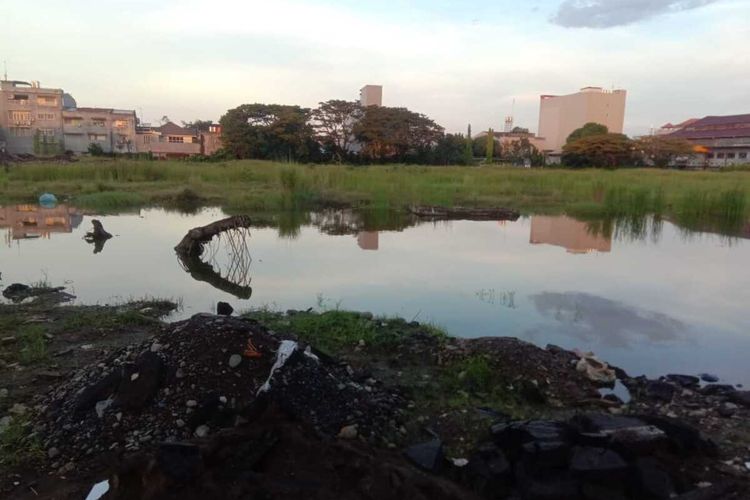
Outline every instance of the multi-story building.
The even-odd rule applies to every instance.
[[[708,116],[694,121],[668,136],[687,140],[696,146],[696,150],[701,152],[691,156],[686,166],[703,167],[721,167],[742,164],[750,164],[750,113],[741,115],[717,116]]]
[[[540,108],[538,137],[544,138],[544,150],[552,156],[559,155],[569,135],[575,130],[590,122],[604,125],[613,133],[623,133],[626,98],[627,92],[621,89],[609,91],[604,90],[600,87],[585,87],[579,92],[565,96],[545,95],[540,96]]]
[[[30,154],[53,153],[64,148],[63,143],[62,120],[63,94],[62,89],[42,88],[39,82],[7,81],[0,81],[0,126],[7,151],[13,154]]]
[[[105,108],[97,108],[81,107],[81,108],[62,109],[64,139],[65,149],[78,153],[83,153],[87,152],[91,144],[99,145],[104,153],[134,153],[136,149],[136,116],[134,111]]]
[[[168,122],[161,126],[157,127],[146,125],[137,127],[135,145],[135,150],[139,153],[150,153],[157,158],[181,158],[198,155],[212,155],[222,147],[221,138],[221,129],[220,125],[211,124],[208,131],[200,131],[180,126],[172,122]]]
[[[383,87],[379,85],[365,85],[360,91],[360,103],[363,107],[374,106],[382,106]]]

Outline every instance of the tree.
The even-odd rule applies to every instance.
[[[466,150],[467,140],[462,134],[446,134],[438,140],[431,154],[427,159],[429,164],[444,165],[469,165],[473,163],[473,157],[466,158]]]
[[[171,121],[169,117],[167,115],[163,115],[165,116],[162,116],[161,120],[160,120],[162,124],[165,124]]]
[[[307,161],[318,157],[319,148],[313,137],[313,131],[308,122],[310,113],[309,109],[293,106],[255,103],[242,105],[228,111],[220,120],[222,127],[222,139],[225,149],[235,158],[246,158]]]
[[[364,109],[364,115],[354,128],[355,137],[363,146],[361,155],[365,158],[381,161],[404,161],[408,159],[422,162],[443,135],[443,128],[424,115],[413,112],[405,108],[395,108],[371,106]]]
[[[503,159],[517,165],[525,165],[528,160],[531,166],[542,166],[544,163],[544,155],[525,137],[512,141],[504,150],[504,155]]]
[[[486,163],[493,163],[494,153],[494,148],[495,142],[494,129],[490,128],[486,137],[486,144],[485,149]]]
[[[603,125],[593,122],[589,122],[582,127],[575,130],[567,137],[566,144],[568,144],[582,138],[592,136],[606,134],[610,132],[607,127]]]
[[[187,122],[183,121],[181,122],[184,128],[201,132],[208,132],[210,128],[214,121],[208,120],[202,120],[198,119],[191,122]]]
[[[567,144],[563,148],[562,162],[570,167],[600,167],[613,168],[634,163],[634,147],[633,142],[623,134],[616,134],[609,133],[587,136]]]
[[[340,164],[350,152],[354,137],[354,128],[364,114],[364,110],[358,101],[330,100],[319,103],[319,107],[311,112],[312,124],[316,137],[323,147],[330,151]]]
[[[527,128],[522,127],[518,126],[515,126],[511,131],[512,133],[521,134],[529,134],[529,129]]]
[[[92,156],[103,156],[104,152],[103,148],[98,144],[93,142],[89,144],[88,149],[88,153]]]
[[[669,166],[679,157],[689,155],[693,153],[693,145],[688,141],[682,138],[666,136],[647,136],[639,139],[635,142],[636,149],[641,156],[644,162],[660,168],[665,168]]]
[[[472,137],[471,130],[471,126],[469,123],[467,130],[467,135],[465,139],[464,152],[464,161],[463,159],[465,165],[469,165],[473,164],[474,160],[473,142]]]

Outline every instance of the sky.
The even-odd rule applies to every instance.
[[[0,60],[6,60],[9,79],[40,80],[43,86],[62,88],[74,96],[79,105],[135,109],[144,122],[154,122],[166,115],[174,121],[201,119],[218,120],[227,109],[253,102],[298,104],[309,108],[326,99],[358,99],[358,90],[367,83],[384,85],[384,105],[405,107],[428,115],[450,132],[465,131],[469,122],[475,132],[491,127],[501,131],[505,115],[513,114],[516,124],[537,131],[540,94],[569,94],[587,85],[628,90],[625,132],[631,135],[645,134],[654,126],[710,115],[750,113],[750,0],[545,0],[513,1],[383,0],[379,1],[345,0],[206,1],[36,0],[32,14],[24,2],[9,2],[0,8]]]

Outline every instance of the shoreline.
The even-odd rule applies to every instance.
[[[716,459],[688,453],[689,478],[704,474],[705,483],[728,479],[746,488],[750,479],[745,464],[750,433],[747,393],[721,384],[702,385],[697,379],[682,375],[653,380],[629,376],[620,369],[610,368],[631,393],[629,403],[599,393],[601,370],[580,369],[581,356],[551,345],[544,349],[516,339],[503,337],[472,339],[450,337],[431,325],[357,312],[256,311],[239,318],[198,314],[187,320],[169,324],[157,321],[167,303],[110,306],[65,306],[49,300],[16,306],[0,305],[4,317],[13,309],[17,321],[31,325],[62,324],[69,327],[52,333],[44,340],[54,346],[62,335],[73,350],[61,358],[75,360],[68,366],[56,355],[51,363],[60,365],[52,378],[46,362],[1,367],[37,380],[39,390],[23,393],[23,402],[12,385],[0,402],[2,414],[21,419],[34,440],[25,442],[31,463],[52,475],[30,478],[29,471],[1,486],[13,498],[23,498],[23,484],[44,479],[69,477],[65,484],[82,489],[111,474],[122,474],[127,455],[142,456],[158,449],[160,442],[189,442],[216,439],[225,431],[244,432],[254,413],[273,412],[283,420],[291,416],[295,426],[308,430],[303,439],[349,441],[354,426],[359,453],[395,464],[411,446],[439,437],[444,457],[470,460],[491,426],[503,422],[544,421],[567,422],[576,415],[593,413],[614,418],[637,417],[671,422],[702,431],[689,440],[694,446],[716,446]],[[275,396],[273,409],[258,409],[255,392],[233,386],[237,375],[258,386],[274,377],[271,368],[279,343],[287,341],[310,346],[310,353],[329,375],[319,379],[318,364],[299,364],[301,380],[292,372],[285,378],[285,391]],[[153,391],[126,404],[116,398],[124,389],[109,389],[92,397],[92,406],[81,414],[72,412],[71,403],[102,380],[102,376],[143,361],[145,355],[165,371],[153,380]],[[452,477],[454,466],[431,475],[466,489],[466,480]],[[89,437],[82,441],[75,424],[83,415]],[[248,357],[247,338],[253,339],[259,358]],[[205,399],[219,393],[227,402],[214,406]],[[73,427],[64,432],[49,423],[68,421]],[[147,441],[123,431],[143,432],[148,427]],[[56,317],[61,311],[69,318],[92,314],[84,321]],[[110,467],[103,469],[99,454],[110,456]],[[102,342],[83,350],[90,343],[91,334]],[[330,377],[340,379],[332,388],[325,381]],[[235,353],[239,359],[240,372],[234,373]],[[305,396],[307,390],[320,393],[312,400]],[[205,423],[199,423],[194,414],[203,412]],[[146,380],[147,367],[137,373]],[[98,321],[98,328],[90,328],[92,318]]]

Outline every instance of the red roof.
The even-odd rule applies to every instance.
[[[685,127],[669,135],[677,137],[682,137],[688,139],[702,139],[750,137],[750,114],[743,114],[741,115],[717,116],[708,116],[690,123],[686,123]]]
[[[192,136],[196,135],[195,131],[180,126],[170,121],[158,128],[163,135],[173,135]]]

